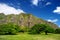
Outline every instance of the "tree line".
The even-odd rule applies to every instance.
[[[26,28],[21,29],[21,27],[16,24],[12,23],[8,23],[4,24],[0,24],[0,35],[14,35],[21,32],[24,33],[24,32],[28,32],[28,34],[41,34],[43,32],[47,35],[49,33],[53,33],[60,34],[60,28],[55,29],[51,27],[47,24],[36,24],[32,27],[30,28],[24,27]]]

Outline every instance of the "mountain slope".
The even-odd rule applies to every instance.
[[[9,15],[5,15],[2,13],[0,13],[0,24],[4,23],[8,23],[11,22],[17,24],[22,27],[31,27],[35,25],[36,24],[47,24],[54,28],[58,28],[59,27],[55,24],[50,22],[48,22],[40,18],[38,18],[32,15],[33,14],[28,14],[22,13],[18,15],[11,14]]]

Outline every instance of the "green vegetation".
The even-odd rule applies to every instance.
[[[18,25],[11,23],[7,23],[9,24],[0,24],[0,35],[3,34],[1,35],[7,34],[5,35],[10,34],[17,34],[15,33],[19,32],[20,29]]]
[[[0,19],[4,19],[5,17],[6,16],[2,13],[0,13]]]
[[[47,35],[43,34],[32,35],[25,33],[19,33],[19,35],[0,35],[0,40],[60,40],[60,34],[51,34]]]
[[[60,40],[60,28],[56,27],[58,26],[50,22],[45,21],[41,19],[35,17],[30,14],[26,15],[27,14],[14,15],[15,14],[8,15],[0,14],[1,18],[0,16],[0,40]],[[2,20],[1,21],[1,19],[2,19]],[[56,33],[56,34],[55,35],[55,33]],[[15,35],[16,34],[18,35]],[[34,34],[36,35],[33,35]],[[46,35],[45,36],[45,34],[46,34]],[[47,36],[47,34],[48,34],[48,35]]]
[[[30,34],[38,34],[42,31],[46,29],[45,28],[46,26],[42,24],[37,24],[35,25],[29,30]]]
[[[33,26],[29,31],[30,33],[28,34],[40,34],[41,32],[45,32],[45,34],[50,33],[54,33],[55,30],[53,30],[55,29],[46,24],[37,24]]]
[[[0,35],[5,35],[10,34],[8,35],[15,34],[20,32],[24,32],[22,33],[27,32],[30,34],[39,34],[43,32],[45,32],[45,34],[50,33],[55,33],[53,32],[57,33],[60,33],[60,29],[53,30],[55,29],[46,24],[37,24],[30,28],[26,27],[21,27],[16,24],[12,23],[8,23],[6,24],[0,24]]]
[[[60,28],[59,28],[55,30],[56,35],[57,34],[60,34]]]

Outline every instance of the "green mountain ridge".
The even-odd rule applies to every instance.
[[[0,24],[6,23],[10,23],[11,22],[17,24],[22,27],[31,27],[35,25],[36,24],[47,24],[51,26],[53,28],[57,28],[59,27],[55,24],[51,22],[49,22],[40,18],[38,18],[34,16],[31,14],[27,14],[23,13],[16,15],[12,14],[8,15],[6,15],[2,13],[0,13]]]

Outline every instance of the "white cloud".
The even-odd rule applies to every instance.
[[[36,6],[38,6],[38,3],[41,2],[42,2],[42,3],[46,1],[44,0],[32,0],[32,4]],[[45,4],[46,6],[51,4],[51,2],[48,2]]]
[[[51,3],[52,2],[47,2],[46,5],[50,5]]]
[[[54,20],[49,19],[47,21],[49,22],[53,22],[54,23],[58,21],[58,19],[52,19]]]
[[[56,7],[56,9],[52,12],[59,14],[60,14],[60,7]]]
[[[24,13],[24,11],[20,9],[17,9],[13,7],[6,5],[8,4],[0,3],[0,13],[4,13],[6,15],[11,14],[15,14]]]
[[[36,6],[38,5],[39,0],[32,0],[32,4]]]

